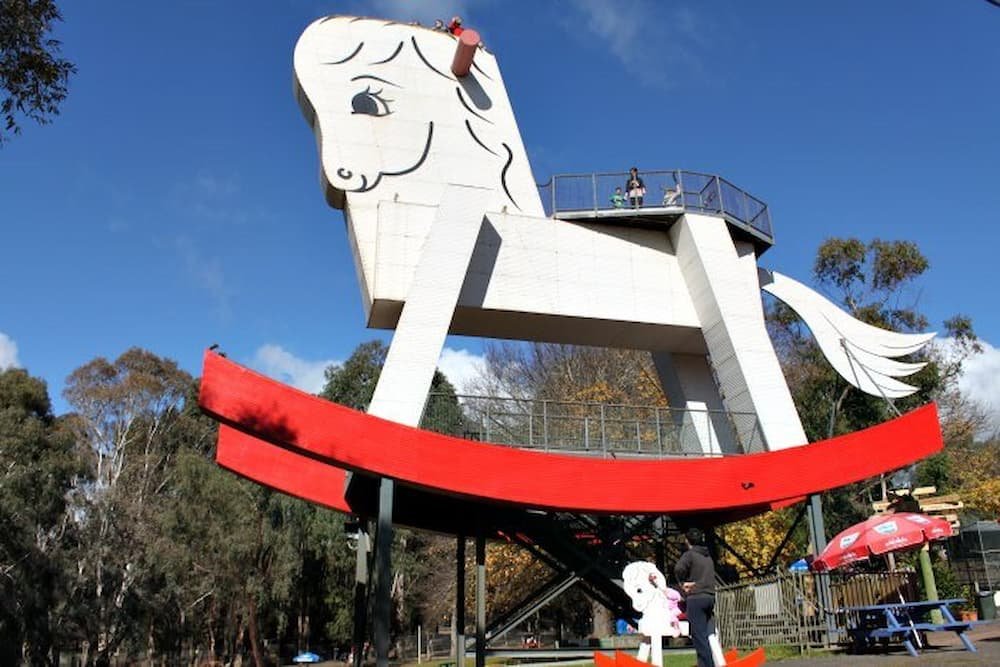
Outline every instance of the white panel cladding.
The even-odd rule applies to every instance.
[[[479,236],[459,303],[464,307],[697,328],[699,323],[666,232],[658,230],[612,228],[506,214],[490,214],[488,223]],[[424,238],[433,221],[434,207],[385,201],[379,203],[375,250],[360,254],[366,284],[374,286],[369,297],[374,300],[406,301]],[[369,236],[359,230],[358,238]]]
[[[671,407],[685,410],[671,410],[671,416],[680,431],[680,443],[682,451],[710,454],[738,453],[740,448],[717,387],[707,357],[700,355],[654,352],[653,359],[659,377]]]
[[[450,71],[457,40],[447,33],[379,20],[328,16],[309,25],[299,39],[294,52],[295,91],[299,104],[317,134],[324,190],[331,191],[327,198],[338,207],[356,205],[395,198],[434,205],[440,203],[446,182],[490,189],[487,211],[498,212],[508,208],[533,216],[544,215],[537,189],[497,61],[490,51],[477,50],[473,72],[459,80]]]
[[[686,214],[672,227],[671,234],[681,270],[704,331],[711,364],[716,373],[723,401],[729,411],[757,413],[768,449],[775,450],[803,444],[807,441],[765,327],[753,251],[749,245],[734,243],[724,220],[710,216]]]
[[[372,414],[404,424],[417,426],[421,415],[480,229],[489,195],[489,190],[451,185],[446,202],[436,209],[436,216],[421,248],[419,261],[409,286],[408,294],[368,411]],[[396,241],[404,237],[392,236]]]

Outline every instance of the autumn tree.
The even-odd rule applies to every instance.
[[[522,406],[541,400],[575,403],[561,406],[564,415],[572,419],[574,410],[579,410],[579,422],[593,403],[666,406],[666,401],[649,353],[642,351],[554,344],[529,344],[504,343],[487,346],[486,351],[486,373],[471,384],[474,393],[495,397],[502,403],[509,404],[508,396],[519,400]],[[499,591],[509,587],[515,594],[535,587],[552,573],[513,544],[493,545],[491,559],[508,564],[488,572],[488,589]],[[613,620],[608,610],[594,601],[590,606],[591,632],[595,637],[611,634]],[[567,597],[550,604],[553,613],[564,618],[574,618],[573,607],[579,605],[581,599]],[[501,595],[499,601],[512,603]]]
[[[77,71],[75,65],[60,56],[61,42],[48,36],[54,24],[63,18],[54,0],[0,0],[0,90],[3,96],[0,105],[0,114],[3,118],[4,130],[0,132],[0,146],[13,135],[21,132],[21,117],[43,124],[50,122],[66,96],[69,76]]]

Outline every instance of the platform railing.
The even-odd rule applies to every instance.
[[[723,456],[763,451],[763,439],[757,414],[712,410],[686,410],[661,406],[642,406],[550,400],[458,395],[466,421],[463,437],[503,445],[547,451],[615,457],[653,458]]]
[[[640,213],[692,212],[719,215],[734,223],[750,228],[767,240],[773,241],[773,234],[769,210],[765,203],[717,175],[681,170],[640,172],[647,193],[640,200],[629,198],[626,184],[629,174],[625,172],[615,172],[557,175],[538,187],[546,215],[550,216],[590,214],[596,217],[626,214],[631,210]],[[622,202],[614,197],[616,188],[621,188]]]

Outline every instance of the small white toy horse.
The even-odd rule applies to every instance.
[[[664,636],[677,637],[681,634],[679,602],[682,598],[679,592],[667,586],[665,577],[653,564],[639,561],[628,564],[623,571],[623,588],[632,601],[633,608],[643,614],[638,623],[638,632],[649,637],[650,642],[641,644],[636,658],[645,662],[651,655],[653,665],[663,667],[662,640]]]

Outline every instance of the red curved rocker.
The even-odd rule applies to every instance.
[[[881,425],[832,439],[778,451],[719,458],[639,460],[614,460],[530,451],[451,437],[391,422],[326,401],[270,379],[211,352],[206,351],[199,403],[214,418],[250,437],[242,437],[223,428],[220,438],[219,463],[239,473],[284,491],[345,511],[349,508],[343,497],[344,469],[387,477],[430,492],[526,507],[586,512],[635,513],[679,513],[761,507],[856,482],[909,464],[941,450],[942,442],[936,408],[932,403]],[[281,446],[270,448],[256,439]]]

